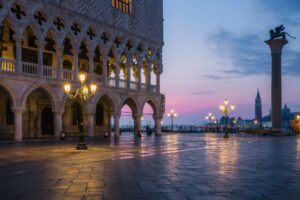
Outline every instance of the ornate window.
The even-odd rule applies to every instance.
[[[24,10],[19,4],[15,4],[11,9],[11,11],[15,16],[18,20],[21,20],[24,16],[25,18],[26,14]]]
[[[6,104],[6,125],[14,125],[14,114],[11,109],[11,103],[9,99],[7,99]]]
[[[46,18],[44,14],[42,12],[38,11],[34,14],[34,18],[39,25],[42,26],[45,22],[46,24]]]
[[[121,10],[126,13],[131,13],[132,9],[132,0],[112,0],[112,3],[113,7],[114,7]]]

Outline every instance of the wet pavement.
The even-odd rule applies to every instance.
[[[241,200],[259,200],[300,199],[300,137],[267,137],[247,135],[233,135],[227,140],[222,138],[222,134],[181,134],[165,135],[160,137],[150,136],[145,136],[140,139],[134,137],[130,134],[123,133],[119,141],[97,138],[87,141],[89,149],[85,151],[75,150],[76,140],[58,141],[26,141],[22,143],[8,142],[0,142],[0,199],[73,199],[156,200],[222,200],[226,199]]]

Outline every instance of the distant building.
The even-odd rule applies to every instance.
[[[292,121],[298,113],[299,114],[300,113],[295,112],[291,112],[290,108],[285,104],[283,108],[282,109],[281,113],[282,123],[282,128],[290,128],[291,119]],[[265,127],[266,126],[271,127],[272,123],[271,122],[271,115],[272,111],[271,110],[269,115],[262,118],[262,121]]]
[[[259,89],[258,89],[255,101],[255,119],[259,122],[261,122],[262,118],[262,106],[261,99],[259,91]]]

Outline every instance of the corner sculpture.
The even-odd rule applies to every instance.
[[[291,38],[295,39],[297,38],[290,35],[290,34],[284,31],[285,29],[284,25],[279,25],[281,26],[275,27],[274,31],[272,28],[269,32],[270,34],[270,40],[274,40],[274,39],[282,37],[284,39],[286,39],[286,35],[287,35]]]

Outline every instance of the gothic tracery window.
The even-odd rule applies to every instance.
[[[18,20],[21,20],[24,16],[25,18],[26,14],[24,10],[19,4],[15,4],[11,9],[11,11],[15,16]]]
[[[132,0],[112,0],[112,3],[113,7],[114,7],[121,10],[122,11],[126,13],[131,13],[132,9]]]

